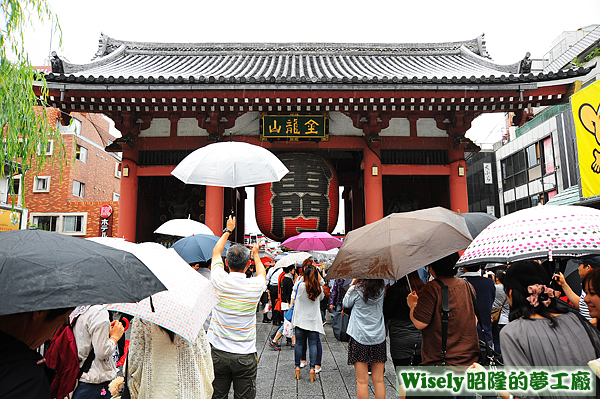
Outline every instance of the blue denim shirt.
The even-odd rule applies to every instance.
[[[344,308],[352,308],[351,314],[347,330],[347,334],[360,344],[367,345],[374,345],[379,344],[385,341],[386,335],[383,312],[383,304],[385,289],[382,289],[381,293],[376,299],[365,302],[363,299],[362,292],[357,290],[353,284],[348,290],[344,298],[343,303]]]

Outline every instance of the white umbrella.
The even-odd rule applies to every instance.
[[[278,181],[290,171],[285,166],[276,156],[266,149],[249,143],[228,141],[211,144],[196,150],[183,159],[171,173],[171,174],[187,184],[207,185],[234,188]]]
[[[276,262],[276,264],[272,268],[276,269],[289,266],[298,262],[302,262],[311,256],[311,254],[307,252],[294,252],[296,253],[291,253],[285,256]]]
[[[495,221],[485,228],[471,243],[457,262],[457,266],[464,266],[494,262],[507,263],[529,259],[546,259],[553,260],[552,256],[565,257],[574,257],[591,254],[600,254],[600,211],[588,207],[572,205],[568,206],[546,205],[523,209],[507,215]]]
[[[218,302],[218,296],[210,281],[191,268],[173,249],[168,249],[159,244],[153,243],[134,244],[120,239],[101,237],[88,238],[108,246],[130,252],[140,259],[158,278],[167,287],[167,291],[163,291],[135,303],[120,303],[104,305],[106,309],[126,313],[149,321],[172,331],[193,343],[196,339],[205,320],[210,312]]]
[[[202,223],[189,219],[171,219],[160,226],[154,233],[168,235],[184,237],[200,234],[214,235],[213,231],[209,227]]]

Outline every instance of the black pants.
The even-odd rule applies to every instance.
[[[231,385],[233,382],[234,396],[235,399],[254,399],[256,395],[257,358],[256,353],[246,354],[235,354],[219,350],[211,346],[211,353],[213,362],[214,372],[213,388],[214,390],[212,399],[227,399]]]
[[[271,297],[272,315],[272,320],[273,324],[278,324],[282,323],[283,319],[281,312],[275,310],[275,305],[278,298],[278,286],[269,285],[269,289]]]

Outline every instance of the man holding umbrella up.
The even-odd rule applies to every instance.
[[[231,273],[225,272],[221,254],[228,238],[235,226],[235,217],[230,216],[227,221],[227,226],[212,252],[211,280],[220,300],[213,310],[211,322],[208,333],[208,339],[211,344],[213,364],[214,364],[213,399],[227,399],[232,381],[236,398],[254,399],[256,395],[257,358],[256,353],[256,308],[265,287],[266,273],[258,252],[258,244],[253,245],[252,254],[256,267],[256,277],[246,278],[245,272],[250,266],[250,251],[245,246],[238,244],[231,245],[227,252],[226,261]]]

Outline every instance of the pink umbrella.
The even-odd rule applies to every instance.
[[[326,232],[304,232],[296,236],[289,238],[280,245],[299,251],[327,251],[334,248],[338,248],[342,245],[342,241],[339,239]]]

